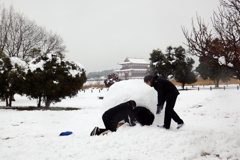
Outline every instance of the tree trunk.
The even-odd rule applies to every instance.
[[[12,101],[16,101],[14,97],[15,94],[13,94],[12,97]]]
[[[12,95],[10,93],[8,96],[7,95],[5,101],[6,99],[6,106],[11,107],[12,107]]]
[[[220,79],[216,79],[218,80],[215,80],[215,87],[219,87],[219,85]]]
[[[42,96],[39,96],[38,101],[37,107],[40,108],[41,108],[41,100]]]
[[[8,99],[8,95],[5,99],[6,105],[7,106],[9,106]]]
[[[9,98],[9,107],[12,107],[12,95],[10,95]]]
[[[184,91],[185,84],[186,83],[182,83],[182,88]]]
[[[45,108],[48,109],[50,108],[50,103],[51,105],[52,100],[47,98],[45,104]]]

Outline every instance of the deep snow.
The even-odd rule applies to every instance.
[[[159,159],[168,160],[175,160],[230,159],[235,160],[240,159],[240,113],[239,102],[240,90],[237,90],[237,85],[227,85],[225,91],[221,85],[221,88],[210,91],[209,86],[200,86],[200,91],[195,87],[188,87],[189,91],[181,91],[176,103],[175,110],[184,121],[186,125],[181,130],[176,130],[176,124],[172,121],[171,129],[166,131],[155,126],[163,123],[164,110],[160,115],[156,115],[153,125],[149,126],[121,127],[117,132],[104,136],[88,136],[95,126],[104,127],[101,117],[103,112],[107,109],[125,101],[132,99],[136,101],[138,105],[147,107],[155,114],[157,99],[157,94],[154,89],[144,84],[142,80],[129,80],[115,83],[109,90],[89,89],[84,92],[79,92],[78,96],[74,98],[65,100],[52,106],[73,107],[78,107],[82,110],[72,111],[32,111],[0,110],[0,160],[7,160],[74,160],[78,159],[85,160],[127,160],[155,160]],[[16,95],[16,102],[13,102],[13,106],[36,106],[36,100],[32,100]],[[72,131],[74,134],[67,136],[58,136],[62,131]],[[0,102],[1,107],[5,105],[5,102]],[[104,96],[103,100],[98,99],[99,96]]]

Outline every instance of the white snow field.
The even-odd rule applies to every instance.
[[[209,86],[199,86],[200,90],[198,92],[198,86],[190,87],[188,91],[180,91],[175,107],[175,110],[184,121],[186,126],[177,131],[176,124],[173,120],[169,131],[156,127],[158,124],[163,125],[164,110],[160,115],[155,115],[155,119],[152,126],[141,126],[138,124],[134,127],[125,126],[121,128],[116,132],[103,136],[90,136],[90,133],[95,126],[104,127],[101,117],[105,110],[118,104],[132,99],[136,101],[138,106],[144,106],[148,108],[155,114],[157,99],[157,94],[155,90],[144,83],[143,80],[129,80],[115,83],[109,90],[89,89],[84,92],[82,91],[74,98],[65,100],[50,106],[67,107],[78,107],[82,110],[68,111],[52,111],[48,110],[38,111],[21,111],[5,109],[0,109],[0,160],[160,160],[220,160],[240,160],[240,90],[237,89],[238,84],[234,85],[223,86],[218,89],[214,88],[210,91]],[[36,106],[38,101],[15,95],[16,100],[12,106]],[[65,131],[72,131],[73,134],[66,136],[59,136],[60,133]],[[0,106],[4,106],[6,102],[0,102]],[[103,100],[99,99],[98,96],[104,96]]]

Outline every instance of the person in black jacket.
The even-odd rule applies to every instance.
[[[183,120],[182,120],[174,110],[175,103],[178,95],[179,95],[179,93],[177,89],[174,84],[173,84],[169,81],[161,78],[157,76],[148,75],[144,77],[144,82],[155,89],[158,93],[158,101],[156,114],[160,114],[164,104],[166,102],[165,114],[164,119],[164,126],[158,126],[165,129],[169,129],[171,124],[171,119],[172,119],[178,124],[177,129],[180,129],[184,124]]]
[[[108,110],[103,114],[102,119],[106,128],[104,129],[97,127],[94,128],[90,135],[92,136],[95,135],[99,135],[104,132],[108,130],[115,132],[117,128],[118,123],[123,120],[126,122],[128,122],[130,126],[134,126],[135,124],[135,116],[133,111],[136,106],[136,102],[132,100],[131,100],[124,103],[122,103]]]

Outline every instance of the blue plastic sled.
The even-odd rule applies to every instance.
[[[72,134],[74,132],[68,131],[60,133],[59,137],[60,136],[67,136]]]

